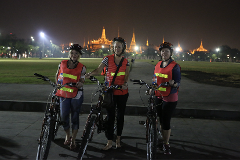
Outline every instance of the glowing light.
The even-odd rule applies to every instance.
[[[42,32],[40,32],[40,35],[43,39],[45,36],[46,35]]]

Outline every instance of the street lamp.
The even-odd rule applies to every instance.
[[[42,53],[40,57],[40,60],[44,55],[44,42],[45,34],[42,32],[40,32],[40,35],[43,41],[43,46]]]
[[[216,49],[218,57],[217,55],[218,59],[219,57],[218,58],[219,54],[220,49],[218,48]]]

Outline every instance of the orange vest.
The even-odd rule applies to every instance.
[[[69,69],[67,68],[67,64],[68,60],[63,60],[60,65],[60,68],[58,74],[58,80],[62,81],[60,83],[63,85],[67,83],[75,83],[79,82],[82,70],[82,69],[84,65],[79,62],[76,68],[72,69]],[[66,86],[57,91],[56,95],[60,97],[68,98],[72,98],[76,97],[76,96],[78,92],[78,88],[74,87]]]
[[[168,82],[170,81],[168,80],[172,80],[172,70],[177,63],[174,61],[173,61],[164,68],[161,68],[160,66],[162,62],[163,61],[159,61],[155,67],[154,74],[156,76],[157,80],[157,83],[158,87],[161,83]],[[166,87],[162,86],[163,87],[159,87],[157,91],[155,91],[155,96],[167,96],[169,95],[171,91],[171,87],[170,86]]]
[[[106,81],[108,82],[109,86],[110,86],[115,73],[117,69],[117,65],[115,63],[114,58],[114,54],[107,56],[108,58],[108,71],[106,73],[107,76]],[[127,60],[125,57],[122,63],[121,67],[120,67],[114,82],[114,85],[123,85],[125,81],[125,76],[127,64]],[[113,93],[115,95],[124,95],[128,93],[128,89],[124,90],[123,89],[119,90],[114,90]]]

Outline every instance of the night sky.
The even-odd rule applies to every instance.
[[[179,43],[184,50],[199,48],[202,39],[204,48],[214,50],[221,45],[227,45],[233,48],[240,49],[240,0],[146,0],[61,0],[0,0],[0,34],[14,33],[19,38],[29,38],[33,36],[37,42],[40,40],[40,31],[42,31],[47,35],[47,39],[52,40],[54,44],[59,44],[72,42],[82,44],[88,40],[100,38],[102,33],[103,25],[106,30],[106,37],[110,40],[117,36],[119,27],[120,36],[126,39],[128,46],[130,45],[134,28],[135,32],[135,36],[137,45],[145,45],[148,38],[149,44],[159,45],[162,41],[164,35],[165,41],[171,42],[175,47]]]

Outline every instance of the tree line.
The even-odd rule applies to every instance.
[[[33,57],[41,58],[46,57],[62,57],[64,56],[62,52],[60,47],[50,42],[39,43],[35,41],[32,39],[27,39],[27,40],[19,38],[14,34],[9,34],[5,35],[0,35],[0,57],[3,58],[13,58],[26,57],[24,58]]]

